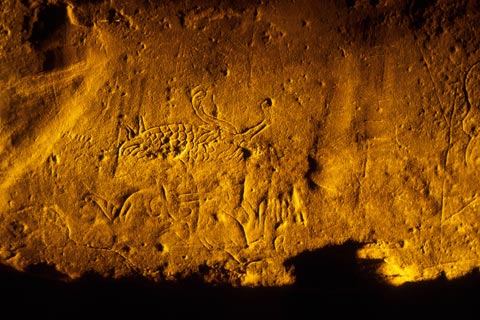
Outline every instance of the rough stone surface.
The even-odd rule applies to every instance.
[[[114,279],[135,275],[156,281],[179,280],[191,274],[201,274],[206,282],[245,286],[275,286],[295,283],[295,272],[284,262],[304,252],[351,241],[365,244],[357,250],[358,259],[378,259],[383,262],[377,272],[385,281],[396,284],[445,277],[454,279],[480,267],[480,175],[480,141],[479,137],[480,103],[480,4],[476,1],[314,1],[60,1],[0,1],[0,263],[22,271],[45,265],[70,280],[91,273]]]

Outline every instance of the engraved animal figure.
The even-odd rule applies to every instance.
[[[191,104],[195,114],[204,124],[198,126],[191,124],[168,124],[146,128],[144,118],[139,118],[138,131],[128,127],[127,139],[119,146],[119,156],[134,157],[138,159],[145,159],[150,160],[159,159],[163,160],[176,159],[187,161],[205,161],[217,159],[241,160],[249,155],[248,142],[270,124],[269,108],[273,105],[271,99],[265,99],[261,104],[263,119],[257,124],[242,131],[238,129],[231,123],[209,114],[205,111],[204,101],[207,96],[206,90],[197,87],[191,91]]]
[[[127,197],[119,206],[114,204],[110,201],[94,193],[90,193],[86,195],[84,201],[87,203],[93,203],[110,222],[114,222],[118,217],[124,222],[130,219],[129,215],[134,208],[141,207],[141,214],[147,216],[155,218],[162,215],[174,221],[180,220],[192,214],[192,212],[198,206],[199,198],[198,193],[194,192],[179,192],[171,190],[167,190],[164,186],[158,188],[144,189],[134,192]]]
[[[199,194],[195,192],[179,192],[175,190],[169,190],[163,186],[144,189],[132,193],[121,202],[120,205],[116,205],[110,201],[100,196],[90,192],[84,199],[86,204],[93,204],[93,208],[97,208],[106,217],[117,234],[121,234],[125,232],[136,232],[142,228],[146,233],[159,234],[165,234],[171,231],[184,239],[189,238],[196,230],[198,222]]]

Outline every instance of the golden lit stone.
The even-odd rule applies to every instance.
[[[0,2],[0,263],[21,270],[46,264],[71,280],[92,273],[115,279],[138,274],[153,281],[177,280],[198,273],[206,282],[243,286],[279,286],[295,284],[295,268],[287,268],[285,262],[299,254],[352,241],[363,245],[357,251],[358,260],[380,260],[379,275],[393,285],[436,279],[442,275],[453,280],[479,268],[480,121],[480,39],[473,27],[480,17],[476,1],[329,1],[247,1],[239,2],[191,1],[9,1]]]

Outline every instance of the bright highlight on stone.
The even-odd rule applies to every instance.
[[[480,267],[480,174],[480,38],[475,28],[480,18],[480,5],[475,1],[194,1],[0,1],[0,263],[23,271],[35,265],[49,265],[70,280],[91,272],[115,279],[136,274],[155,281],[174,281],[199,272],[207,282],[243,286],[278,286],[295,283],[294,271],[284,266],[285,261],[301,253],[350,240],[365,244],[358,252],[358,259],[381,259],[379,274],[386,282],[395,284],[436,278],[443,274],[452,280]]]

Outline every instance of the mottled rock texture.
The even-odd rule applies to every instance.
[[[22,271],[44,265],[70,280],[89,273],[116,279],[133,275],[156,281],[174,281],[200,273],[206,282],[242,286],[275,286],[295,283],[295,271],[284,262],[304,252],[352,241],[363,244],[357,251],[358,259],[377,259],[382,262],[377,272],[385,281],[396,284],[437,278],[442,274],[452,280],[480,267],[480,131],[480,4],[476,1],[354,1],[138,1],[8,0],[0,2],[0,263]]]

